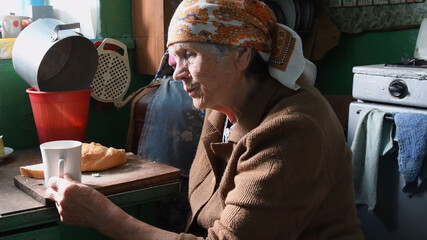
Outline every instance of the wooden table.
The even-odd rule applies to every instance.
[[[20,174],[18,167],[42,162],[39,149],[26,149],[13,152],[10,156],[4,159],[0,160],[0,239],[26,239],[30,237],[36,239],[73,239],[79,231],[87,232],[91,230],[79,229],[73,232],[59,221],[59,216],[55,207],[50,207],[24,192],[16,187],[14,183],[14,178]],[[179,192],[179,181],[180,173],[178,169],[165,165],[136,157],[131,157],[133,161],[137,161],[145,167],[137,171],[151,171],[150,179],[146,181],[141,181],[136,184],[127,184],[128,189],[121,187],[107,188],[106,194],[109,199],[122,208],[130,208],[162,199]],[[103,236],[93,236],[92,231],[87,238],[90,239],[104,239]],[[83,239],[81,235],[77,235],[79,238]],[[61,233],[65,231],[67,234]]]

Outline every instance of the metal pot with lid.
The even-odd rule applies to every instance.
[[[87,89],[90,85],[96,73],[98,65],[98,54],[96,48],[92,42],[80,33],[80,23],[65,24],[55,19],[47,18],[37,20],[24,29],[16,39],[12,53],[12,58],[13,66],[18,75],[24,79],[30,86],[39,91],[71,91]]]

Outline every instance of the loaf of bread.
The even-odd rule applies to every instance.
[[[44,177],[43,163],[38,163],[40,164],[29,165],[21,167],[20,168],[20,172],[22,176],[25,176],[38,179],[43,179]]]
[[[91,142],[93,143],[82,143],[82,149],[81,164],[82,172],[91,171],[100,171],[105,170],[125,164],[127,160],[126,154],[124,149],[118,149],[110,147],[108,148],[98,143]],[[22,176],[41,179],[44,178],[43,163],[36,164],[20,167],[20,172]]]
[[[93,143],[83,143],[82,147],[82,151],[81,166],[83,172],[88,171],[100,171],[105,170],[125,164],[127,162],[126,153],[124,149],[117,149],[110,147],[108,148],[98,143],[91,142]]]

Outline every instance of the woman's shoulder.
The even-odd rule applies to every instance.
[[[317,89],[311,86],[307,85],[308,86],[302,86],[299,90],[295,91],[290,89],[283,86],[278,87],[274,93],[268,105],[266,106],[265,117],[264,119],[277,118],[286,118],[300,116],[304,116],[310,119],[314,120],[320,116],[326,114],[330,114],[330,110],[328,104],[326,100],[320,93]]]
[[[269,120],[273,118],[288,118],[286,119],[292,118],[301,121],[310,121],[320,126],[335,124],[339,124],[339,122],[334,111],[324,96],[320,92],[320,91],[310,84],[303,84],[298,91],[291,90],[283,86],[280,86],[271,98],[271,100],[266,109],[265,120]]]
[[[334,140],[341,139],[343,132],[341,125],[332,108],[320,92],[314,87],[310,85],[301,85],[300,89],[296,91],[292,90],[283,86],[279,86],[271,97],[269,103],[265,106],[264,113],[258,126],[253,129],[253,133],[258,133],[263,132],[266,136],[271,135],[279,135],[294,136],[297,138],[303,138],[307,139],[307,136],[318,138],[317,140],[329,142],[329,136]]]
[[[325,134],[317,119],[310,114],[303,111],[299,111],[291,110],[286,107],[284,107],[277,109],[272,109],[262,120],[258,126],[248,133],[247,137],[260,139],[261,142],[266,141],[262,139],[270,139],[277,142],[286,141],[288,139],[295,138],[295,141],[300,141],[297,139],[303,139],[307,140],[307,135],[311,138],[316,138],[319,140],[324,137]]]

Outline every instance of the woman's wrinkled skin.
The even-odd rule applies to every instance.
[[[251,52],[249,48],[242,48],[230,51],[225,59],[219,60],[216,54],[212,54],[214,47],[208,44],[186,43],[177,43],[169,46],[169,52],[175,59],[176,63],[174,75],[174,79],[183,81],[184,88],[193,99],[193,105],[197,108],[201,109],[210,108],[217,110],[226,114],[232,122],[236,122],[241,114],[239,110],[246,102],[253,89],[255,89],[256,81],[245,76],[245,70],[249,65],[251,57]]]

